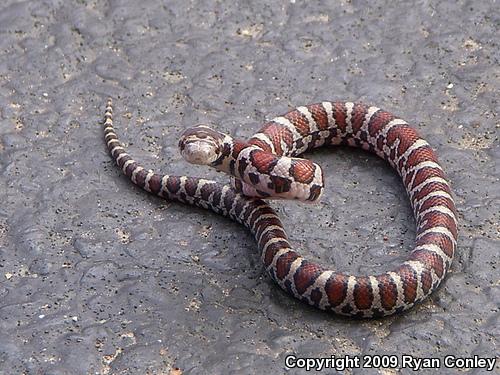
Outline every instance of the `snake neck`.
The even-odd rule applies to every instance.
[[[321,167],[309,160],[280,155],[264,150],[260,146],[225,136],[220,148],[220,155],[216,161],[211,164],[212,167],[233,177],[232,184],[236,191],[248,197],[264,199],[294,199],[309,202],[313,202],[319,199],[323,191],[324,183]],[[290,178],[290,172],[294,174],[294,179]],[[301,173],[294,173],[296,171]]]
[[[218,171],[223,172],[227,174],[232,175],[237,178],[239,178],[239,175],[235,175],[235,166],[238,160],[238,156],[240,151],[250,146],[249,144],[243,141],[233,138],[228,135],[225,135],[221,142],[220,146],[220,155],[210,166],[214,168]]]

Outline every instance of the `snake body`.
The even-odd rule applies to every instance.
[[[167,199],[211,210],[246,226],[255,237],[265,269],[280,287],[295,297],[318,308],[343,315],[365,318],[383,316],[407,310],[431,294],[440,284],[450,267],[457,244],[457,216],[450,185],[431,147],[406,122],[379,108],[360,103],[344,102],[325,102],[299,107],[270,121],[248,141],[237,141],[228,136],[202,126],[186,130],[180,141],[181,154],[191,162],[210,165],[233,175],[232,186],[201,178],[157,174],[144,168],[129,156],[117,137],[113,127],[111,98],[107,103],[104,125],[105,141],[112,157],[132,182],[147,191]],[[291,247],[281,221],[275,212],[262,198],[292,198],[313,201],[318,199],[323,189],[323,179],[321,168],[312,162],[297,157],[304,152],[324,145],[346,145],[358,147],[372,152],[386,160],[400,175],[410,200],[417,226],[415,245],[407,260],[391,271],[375,275],[356,276],[328,269],[303,257]],[[216,156],[207,154],[205,147],[217,148]]]

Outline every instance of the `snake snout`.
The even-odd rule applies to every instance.
[[[179,146],[181,153],[185,160],[192,164],[209,165],[215,161],[220,156],[219,137],[220,139],[219,133],[214,131],[208,127],[201,125],[196,127],[187,129],[182,135],[179,142]]]
[[[215,161],[218,158],[217,147],[211,143],[202,140],[186,142],[183,149],[181,149],[181,154],[188,162],[193,164],[208,165]]]

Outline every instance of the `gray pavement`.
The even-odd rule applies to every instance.
[[[499,355],[500,159],[498,109],[499,69],[499,2],[492,1],[180,1],[4,0],[0,5],[0,311],[0,374],[304,374],[305,370],[285,368],[285,356],[315,357],[407,354],[443,360],[447,355],[493,357]],[[454,188],[460,219],[459,248],[451,272],[441,288],[422,304],[405,314],[372,321],[349,320],[318,311],[286,295],[264,274],[253,238],[240,226],[214,214],[153,197],[132,186],[109,159],[100,126],[107,95],[114,97],[116,129],[134,157],[152,168],[171,174],[186,174],[228,181],[224,175],[184,163],[177,149],[177,138],[183,129],[197,123],[209,123],[235,136],[248,137],[266,120],[299,105],[325,100],[361,100],[394,112],[414,125],[436,150]],[[403,261],[411,248],[415,231],[409,204],[397,175],[381,160],[364,152],[342,148],[317,151],[310,157],[325,167],[328,189],[319,205],[274,202],[295,247],[314,259],[351,273],[379,272]],[[343,374],[413,374],[401,368],[346,369]],[[486,370],[470,369],[466,374],[483,374]],[[457,373],[457,369],[440,369],[440,373]]]

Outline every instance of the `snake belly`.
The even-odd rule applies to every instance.
[[[400,175],[410,200],[417,226],[415,245],[407,260],[392,270],[381,274],[358,276],[331,270],[303,257],[291,247],[281,221],[273,209],[264,200],[247,197],[231,186],[197,177],[162,175],[144,168],[129,155],[118,139],[113,127],[111,98],[107,103],[104,125],[105,141],[112,157],[132,182],[147,191],[164,198],[208,209],[232,219],[248,228],[255,238],[266,270],[282,289],[297,298],[320,309],[343,315],[364,318],[384,316],[407,310],[427,297],[440,285],[451,265],[457,243],[457,214],[450,186],[433,150],[405,121],[379,108],[360,103],[327,101],[299,107],[268,122],[247,143],[270,153],[296,157],[308,150],[325,145],[350,145],[372,152],[386,160]],[[290,189],[299,180],[304,185],[304,174],[290,167],[288,176]],[[251,159],[246,165],[260,169],[265,161]]]

